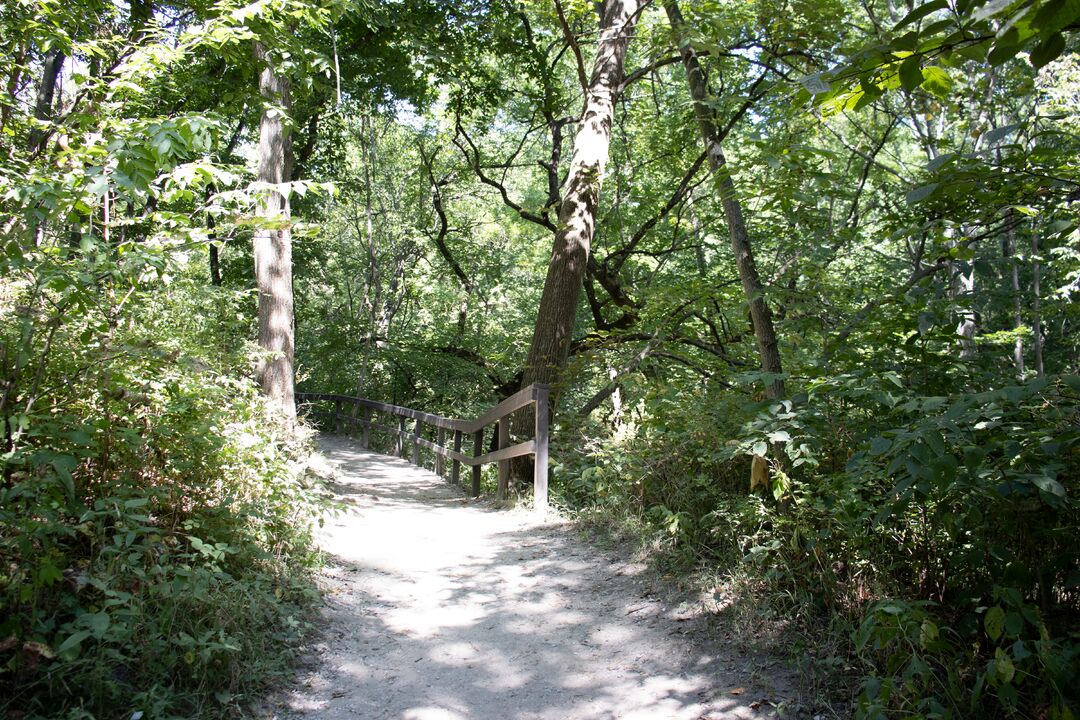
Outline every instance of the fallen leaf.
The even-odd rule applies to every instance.
[[[742,687],[738,687],[731,690],[730,689],[730,694],[736,696],[741,694],[746,690]]]

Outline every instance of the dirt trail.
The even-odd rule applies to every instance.
[[[278,706],[282,717],[361,718],[368,720],[505,720],[775,718],[775,706],[786,692],[782,669],[719,647],[711,647],[694,607],[670,607],[651,593],[640,566],[616,560],[578,540],[570,527],[555,520],[539,520],[527,511],[499,511],[467,498],[436,476],[397,459],[367,452],[348,440],[329,437],[322,441],[323,454],[336,470],[334,488],[350,507],[347,513],[328,519],[321,542],[332,558],[326,576],[325,630],[310,668]]]

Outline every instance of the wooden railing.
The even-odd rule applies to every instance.
[[[474,497],[480,494],[481,465],[498,462],[498,496],[504,500],[508,493],[511,458],[534,455],[534,508],[544,511],[548,504],[548,443],[549,389],[547,385],[533,384],[504,400],[474,420],[456,419],[362,398],[332,394],[298,393],[296,402],[310,406],[312,415],[332,420],[334,431],[353,432],[359,427],[361,444],[365,448],[370,448],[371,432],[377,431],[389,434],[395,438],[395,454],[400,457],[407,444],[411,444],[411,463],[420,465],[420,447],[435,451],[435,472],[444,477],[446,458],[452,461],[450,482],[460,486],[460,469],[463,464],[472,468],[471,490]],[[530,405],[534,406],[534,438],[510,446],[509,416]],[[485,429],[491,425],[495,426],[492,451],[483,453]],[[462,453],[462,442],[467,435],[472,437],[472,456]],[[385,424],[379,415],[397,417],[396,425]],[[413,420],[412,429],[406,429],[406,420]],[[452,439],[452,446],[446,447],[447,439]],[[425,434],[426,426],[434,430]]]

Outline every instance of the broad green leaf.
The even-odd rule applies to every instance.
[[[1016,55],[1019,51],[1021,47],[1018,33],[1015,29],[1011,29],[1003,35],[997,38],[987,56],[987,61],[990,65],[995,66],[1001,65]]]
[[[916,8],[910,12],[895,25],[893,29],[895,31],[899,30],[908,25],[912,24],[936,11],[948,8],[948,3],[944,0],[932,0],[932,2],[926,3]]]
[[[986,133],[982,138],[986,146],[993,146],[999,141],[1019,128],[1021,124],[1011,124],[1005,126],[994,128]]]
[[[1051,0],[1042,4],[1031,23],[1034,30],[1043,37],[1048,37],[1075,23],[1080,17],[1080,0]]]
[[[1040,490],[1051,495],[1061,498],[1067,497],[1065,489],[1060,482],[1053,478],[1043,475],[1037,475],[1032,477],[1031,482]]]
[[[902,88],[906,91],[910,92],[920,86],[924,81],[924,76],[921,67],[920,57],[917,55],[912,55],[904,60],[900,65],[899,70],[899,74]]]
[[[1004,683],[1009,683],[1015,675],[1015,667],[1008,655],[1002,648],[997,648],[995,654],[995,663],[996,673],[999,680]]]
[[[924,81],[922,85],[926,90],[939,97],[945,98],[950,94],[953,85],[952,80],[946,71],[939,66],[928,66],[921,69],[924,76]]]
[[[1005,617],[1005,611],[999,606],[995,605],[987,610],[984,620],[984,627],[990,639],[996,642],[1002,635],[1004,627]]]
[[[939,187],[939,183],[935,182],[922,186],[916,188],[906,193],[905,198],[908,204],[916,204],[926,199]]]
[[[977,21],[985,20],[1007,9],[1018,1],[1016,0],[991,0],[971,14],[973,19]]]
[[[79,622],[88,628],[95,637],[100,639],[107,630],[110,624],[110,619],[108,613],[104,612],[97,612],[95,613],[88,613],[84,614],[79,617]]]
[[[1031,51],[1029,58],[1032,65],[1037,69],[1043,67],[1051,62],[1061,55],[1065,48],[1066,43],[1062,33],[1057,32],[1047,38]]]
[[[75,457],[67,455],[57,455],[52,458],[51,464],[56,471],[57,475],[63,483],[69,497],[74,500],[75,494],[75,489],[73,477],[71,472],[76,466],[78,461]]]
[[[77,657],[81,647],[81,643],[91,635],[91,632],[87,630],[79,630],[64,640],[64,642],[56,649],[56,653],[64,659],[71,660]]]

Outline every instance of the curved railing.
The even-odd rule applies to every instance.
[[[452,461],[450,482],[460,486],[460,466],[465,465],[472,468],[471,489],[474,497],[480,494],[481,467],[486,464],[499,463],[498,497],[505,498],[508,492],[510,461],[513,457],[534,455],[534,508],[544,511],[548,504],[548,444],[549,386],[542,384],[532,384],[504,400],[473,420],[450,418],[413,409],[345,395],[310,393],[297,393],[296,401],[309,406],[313,415],[331,419],[337,432],[353,432],[359,427],[362,447],[370,448],[371,431],[385,432],[395,438],[395,454],[400,457],[407,443],[411,444],[411,463],[420,465],[420,447],[428,448],[436,453],[435,473],[445,475],[446,458]],[[530,405],[534,406],[534,438],[510,445],[509,416]],[[492,451],[483,453],[485,428],[495,425]],[[462,453],[462,440],[469,434],[472,438],[472,456]],[[380,416],[397,417],[396,425],[386,425]],[[406,420],[413,420],[412,429],[406,429]],[[452,437],[452,446],[446,447],[447,437]],[[349,413],[344,412],[346,407],[352,408]]]

